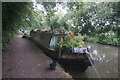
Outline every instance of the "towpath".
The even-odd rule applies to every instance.
[[[3,59],[2,76],[4,78],[70,78],[69,74],[65,73],[63,69],[59,66],[58,65],[56,70],[49,70],[49,65],[52,60],[43,53],[34,43],[27,39],[21,37],[23,36],[19,35],[16,35],[7,46],[5,50],[4,52],[3,50],[2,61]]]

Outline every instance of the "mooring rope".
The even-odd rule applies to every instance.
[[[99,74],[92,61],[90,58],[90,57],[92,58],[92,54],[91,53],[87,51],[88,52],[85,52],[91,56],[89,57],[87,54],[87,56],[90,62],[96,73],[98,78],[100,79],[98,80],[101,80],[101,78]]]

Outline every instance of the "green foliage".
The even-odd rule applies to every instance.
[[[10,31],[6,31],[4,32],[3,30],[2,39],[2,46],[5,47],[7,43],[11,40],[14,35],[14,33],[12,31],[10,34]]]
[[[65,39],[66,40],[61,39],[60,43],[58,43],[61,47],[62,49],[66,48],[75,47],[79,47],[80,48],[85,47],[85,45],[83,41],[82,40],[81,36],[76,36],[75,35],[74,40],[70,40],[70,38],[69,34],[68,34]]]
[[[98,35],[97,33],[95,36],[89,36],[87,35],[83,36],[84,40],[85,41],[98,42],[98,43],[107,44],[118,46],[119,44],[119,39],[115,33],[113,32],[110,32],[106,33],[102,33]]]
[[[116,7],[119,7],[119,2],[116,3],[112,2],[105,3],[105,2],[96,3],[94,2],[90,3],[89,1],[88,3],[82,2],[69,2],[65,3],[51,2],[43,2],[42,5],[44,6],[45,10],[47,13],[47,20],[48,24],[52,30],[58,28],[60,28],[62,25],[66,30],[71,31],[77,35],[77,33],[81,33],[82,35],[86,34],[89,35],[93,35],[97,33],[98,34],[102,32],[104,33],[109,31],[112,30],[116,33],[117,29],[118,30],[116,26],[119,24],[114,24],[113,22],[116,22],[117,23],[118,19],[116,18],[119,18],[115,15],[118,11],[118,8]],[[69,9],[66,15],[65,14],[63,18],[63,15],[59,15],[59,17],[54,14],[58,10],[55,10],[55,7],[58,5],[56,4],[61,4],[63,8],[64,7],[68,7]]]
[[[2,33],[2,39],[3,49],[5,46],[11,39],[18,30],[20,27],[31,27],[32,25],[31,21],[32,22],[34,21],[33,14],[33,4],[28,2],[18,2],[20,3],[16,2],[12,3],[14,2],[3,2],[2,5],[2,26],[3,24]]]
[[[79,33],[83,35],[84,36],[84,40],[88,41],[92,41],[102,43],[117,45],[119,44],[120,40],[117,35],[120,35],[120,27],[119,29],[120,21],[120,2],[102,2],[98,3],[92,2],[65,2],[42,2],[38,3],[43,6],[43,10],[35,9],[37,10],[33,9],[38,7],[33,7],[33,3],[27,2],[13,2],[15,3],[9,2],[4,2],[6,3],[2,3],[2,12],[3,34],[3,45],[4,45],[9,42],[11,38],[17,31],[20,27],[23,27],[28,30],[28,33],[31,29],[40,28],[44,28],[47,30],[52,30],[50,31],[59,30],[71,31],[76,35]],[[67,14],[63,14],[61,11],[66,8],[68,8],[67,10]],[[76,41],[75,41],[67,43],[70,45],[72,43],[75,47],[76,45]],[[60,9],[55,7],[60,7],[57,5],[61,5],[62,10],[57,10]],[[111,32],[112,30],[113,36],[110,32],[110,35],[108,35],[110,30]]]

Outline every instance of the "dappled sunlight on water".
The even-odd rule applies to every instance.
[[[105,60],[106,56],[107,55],[102,53],[98,54],[97,50],[93,50],[93,52],[91,53],[93,57],[93,60],[101,61]]]
[[[108,46],[109,45],[104,45],[93,43],[87,43],[87,45],[91,46],[92,50],[91,53],[95,62],[95,64],[94,65],[99,74],[101,78],[117,78],[118,76],[118,47]]]
[[[87,68],[89,69],[85,70],[87,71],[83,73],[79,73],[74,71],[69,71],[70,73],[73,77],[74,78],[98,78],[97,74],[98,74],[100,78],[118,78],[118,47],[115,47],[107,45],[103,45],[95,43],[86,43],[88,48],[90,49],[90,52],[94,61],[94,67],[91,66]],[[96,72],[95,70],[96,68]]]

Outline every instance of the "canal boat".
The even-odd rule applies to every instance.
[[[61,37],[65,36],[68,33],[55,33],[47,31],[37,30],[32,30],[30,33],[29,39],[33,41],[36,45],[38,45],[43,52],[48,56],[52,58],[53,60],[57,60],[58,62],[62,67],[76,70],[83,72],[86,71],[87,68],[93,64],[90,62],[94,62],[93,61],[89,53],[89,49],[87,48],[81,48],[73,47],[62,49],[58,49],[50,48],[50,44],[49,46],[51,39],[51,37],[52,39],[54,35],[55,36],[57,40],[58,41],[59,41]]]

